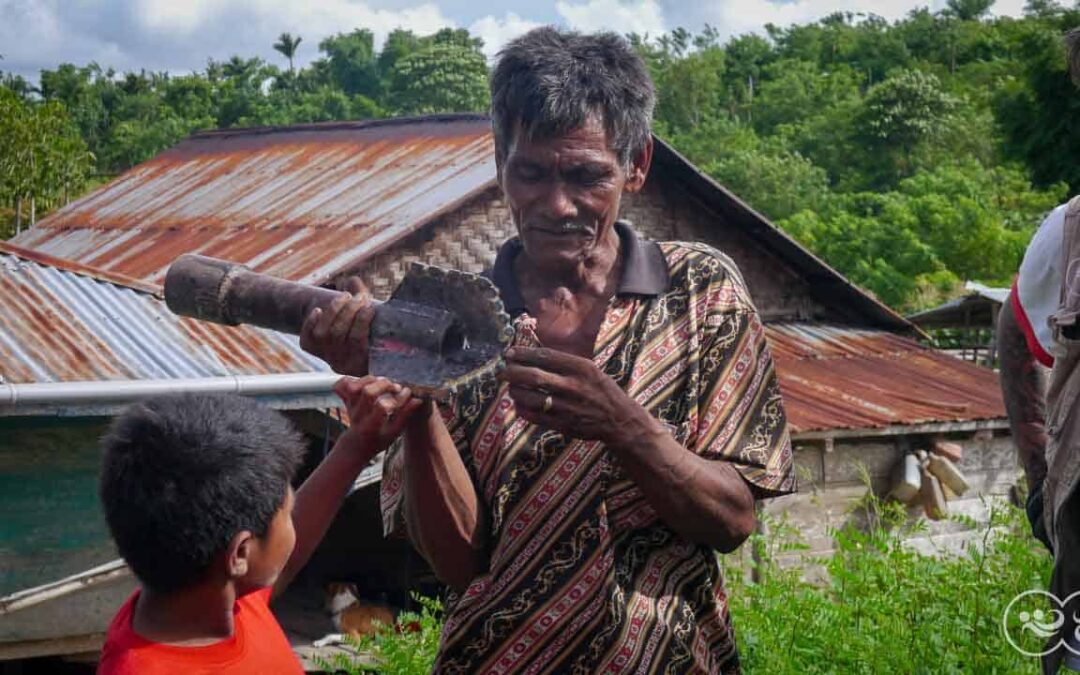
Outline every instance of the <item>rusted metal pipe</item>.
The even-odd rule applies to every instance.
[[[249,324],[297,335],[307,315],[316,307],[327,308],[341,293],[332,290],[293,282],[266,275],[254,273],[242,265],[200,255],[182,255],[170,267],[165,278],[164,293],[167,306],[176,314],[227,325]]]
[[[409,385],[427,395],[449,393],[470,379],[491,374],[501,365],[501,353],[514,334],[494,284],[482,277],[416,263],[386,303],[376,303],[369,338],[370,371]],[[192,254],[179,257],[168,269],[164,286],[165,303],[176,314],[227,325],[247,324],[298,335],[305,319],[315,307],[326,309],[341,293],[329,289],[297,283],[254,272],[239,264]]]
[[[176,314],[227,325],[247,324],[291,334],[299,334],[306,317],[316,308],[327,310],[341,292],[253,272],[242,265],[200,255],[183,255],[168,270],[165,282],[166,305]],[[375,303],[377,309],[372,325],[372,335],[394,338],[404,344],[446,356],[461,347],[462,333],[452,314],[440,308],[414,303]]]

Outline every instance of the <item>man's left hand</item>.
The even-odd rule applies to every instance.
[[[546,348],[514,347],[506,353],[508,365],[499,377],[509,384],[509,393],[520,416],[530,422],[558,431],[568,437],[586,440],[599,440],[609,445],[618,446],[657,432],[660,428],[659,423],[589,359]]]

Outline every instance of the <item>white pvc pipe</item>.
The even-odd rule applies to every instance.
[[[240,375],[198,378],[132,380],[113,380],[37,383],[0,383],[0,414],[6,408],[52,405],[78,405],[129,402],[152,396],[171,393],[230,393],[254,396],[278,396],[316,394],[329,394],[341,376],[333,373],[288,373],[261,375]]]

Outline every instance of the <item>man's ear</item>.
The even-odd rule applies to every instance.
[[[232,579],[240,579],[247,575],[251,567],[251,557],[255,543],[253,534],[249,531],[244,530],[235,534],[229,543],[226,553],[226,575]]]
[[[630,193],[635,193],[640,191],[644,186],[651,164],[654,146],[652,136],[650,135],[644,147],[633,158],[629,169],[624,187],[624,191]]]

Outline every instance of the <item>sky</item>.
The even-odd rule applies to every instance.
[[[303,65],[320,56],[317,45],[326,36],[363,27],[373,31],[379,43],[393,28],[408,28],[419,34],[429,34],[443,27],[464,27],[483,39],[489,57],[507,40],[535,26],[550,23],[585,31],[610,30],[655,36],[680,26],[696,33],[709,23],[724,37],[763,30],[766,24],[788,25],[816,20],[836,11],[874,13],[893,21],[919,6],[940,10],[945,0],[505,0],[497,3],[489,0],[0,0],[0,71],[16,73],[35,81],[39,72],[66,62],[82,65],[94,61],[120,71],[141,69],[185,73],[203,69],[208,58],[224,60],[235,54],[260,57],[284,66],[284,59],[270,47],[285,30],[303,38],[297,54],[297,65]],[[995,14],[1019,16],[1025,0],[998,0],[993,9]]]

